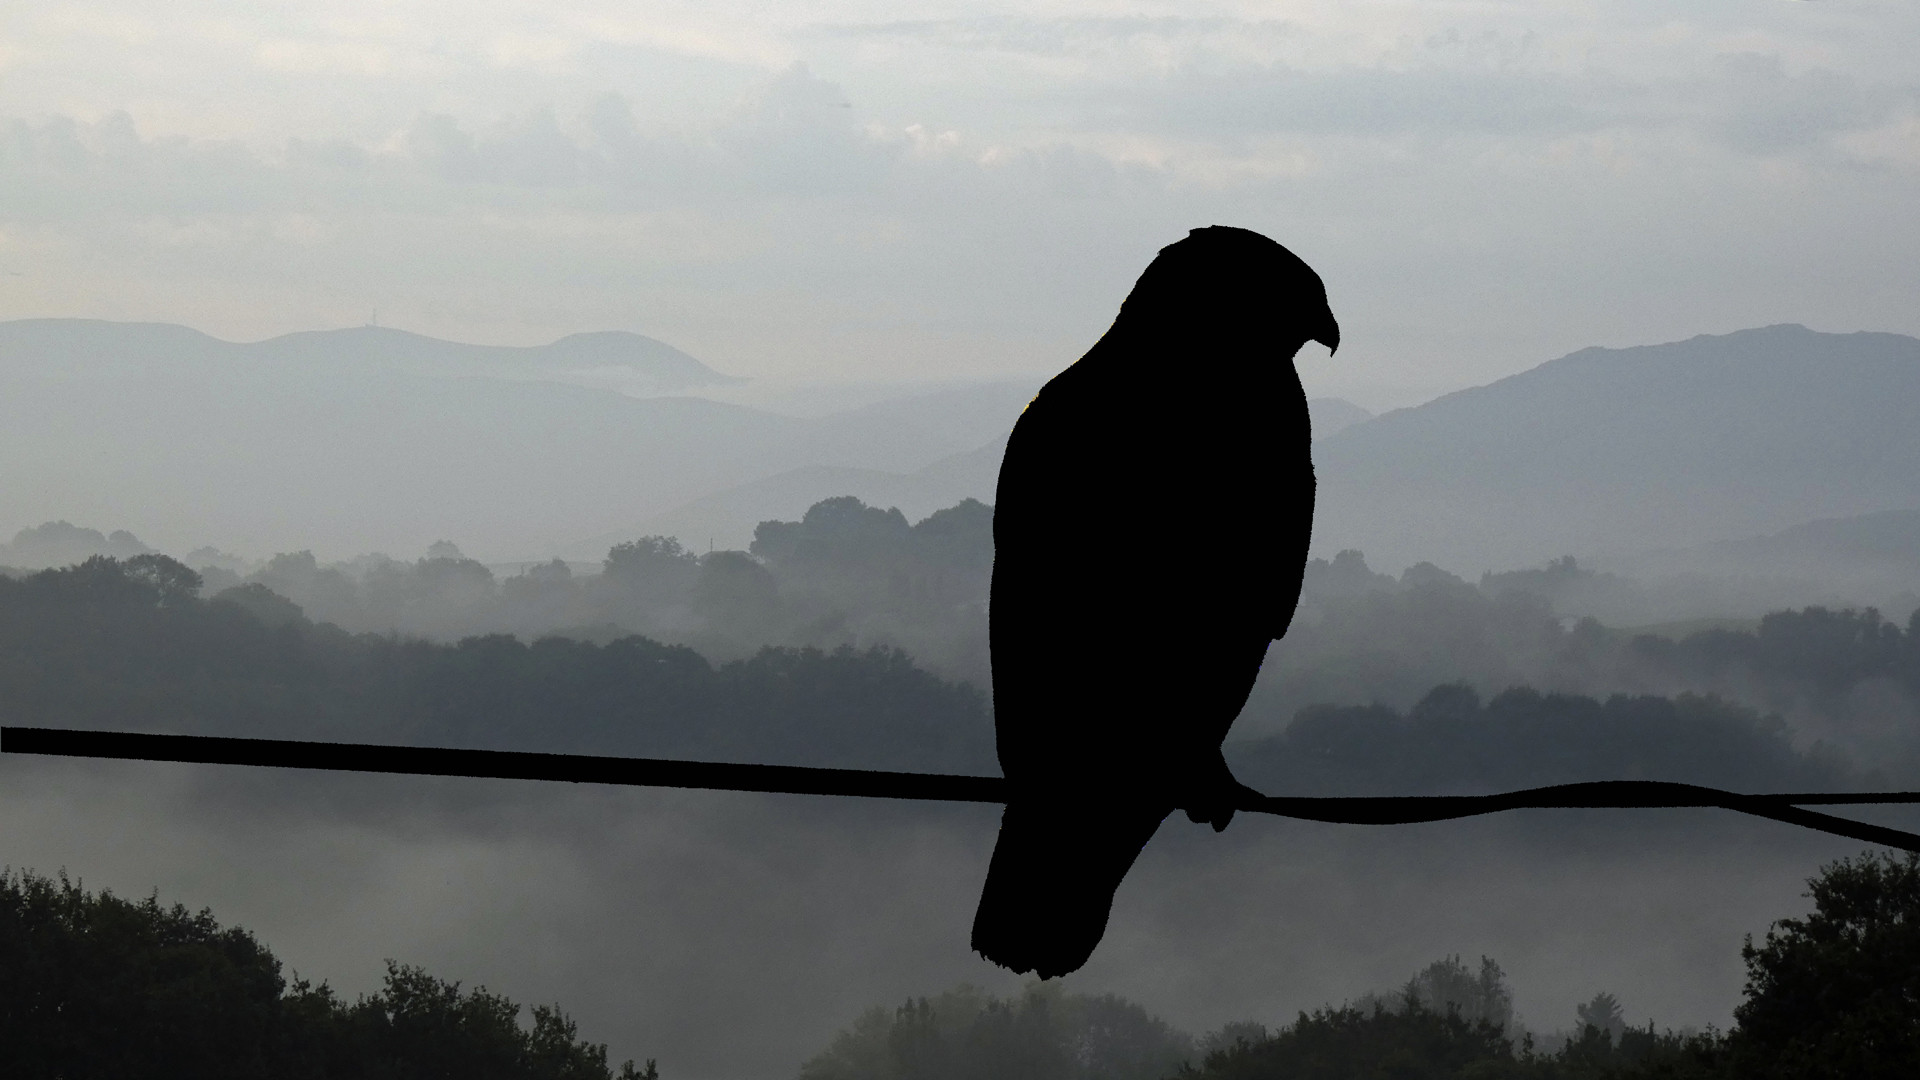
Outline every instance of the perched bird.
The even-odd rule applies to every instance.
[[[1280,244],[1246,229],[1211,226],[1163,249],[1142,274],[1109,330],[1081,359],[1047,383],[1022,414],[1006,447],[996,496],[989,632],[997,751],[1011,793],[973,927],[972,947],[996,964],[1048,978],[1079,969],[1102,937],[1116,890],[1142,848],[1173,808],[1222,830],[1244,793],[1221,758],[1221,743],[1249,694],[1269,642],[1288,630],[1301,588],[1315,497],[1307,403],[1292,359],[1309,339],[1336,350],[1340,336],[1319,275]]]

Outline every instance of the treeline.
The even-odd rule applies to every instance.
[[[690,648],[630,635],[599,644],[561,636],[524,641],[496,634],[447,644],[347,632],[307,620],[265,590],[230,592],[205,601],[197,573],[162,555],[143,555],[124,561],[107,558],[0,582],[0,720],[10,724],[344,740],[976,773],[995,771],[990,701],[974,685],[937,678],[898,650],[767,648],[747,658],[714,665]],[[1786,726],[1749,708],[1701,696],[1595,698],[1512,689],[1484,703],[1470,687],[1445,684],[1403,712],[1384,706],[1312,706],[1277,735],[1230,744],[1230,756],[1244,781],[1274,792],[1342,794],[1447,793],[1598,779],[1669,779],[1749,790],[1833,788],[1864,780],[1827,748],[1796,749]]]
[[[1549,1050],[1512,1020],[1511,997],[1497,964],[1483,958],[1477,973],[1454,957],[1429,965],[1396,993],[1303,1013],[1275,1030],[1248,1020],[1195,1039],[1121,997],[1066,993],[1059,984],[1035,984],[1008,1000],[969,987],[865,1013],[799,1069],[801,1080],[1256,1080],[1387,1076],[1436,1079],[1589,1080],[1663,1077],[1692,1080],[1909,1077],[1920,1073],[1920,1030],[1912,1008],[1920,982],[1920,857],[1867,854],[1828,865],[1810,883],[1811,913],[1781,920],[1741,950],[1748,974],[1731,1030],[1693,1034],[1627,1026],[1612,995],[1602,993],[1574,1010],[1578,1025]],[[137,1080],[191,1076],[205,1080],[400,1080],[444,1076],[504,1080],[656,1080],[656,1066],[609,1068],[605,1044],[586,1042],[559,1007],[535,1006],[524,1025],[519,1005],[484,988],[469,989],[390,962],[382,990],[349,1003],[325,986],[286,976],[270,950],[242,928],[220,926],[211,913],[91,892],[69,881],[8,870],[0,873],[0,1042],[6,1049],[6,1075],[24,1080]]]
[[[225,558],[198,565],[212,595],[240,585],[256,585],[294,602],[308,617],[356,631],[395,632],[445,641],[491,633],[537,636],[559,634],[600,642],[635,632],[725,659],[748,655],[766,645],[904,649],[936,671],[986,685],[986,603],[992,553],[992,509],[971,498],[911,525],[897,509],[870,508],[851,496],[817,502],[799,522],[767,521],[759,526],[749,550],[695,554],[673,538],[654,536],[614,545],[595,574],[557,559],[502,576],[443,541],[413,563],[375,555],[324,565],[309,552],[282,553],[251,569]]]
[[[1135,1004],[1113,995],[1068,994],[1056,983],[1035,983],[1013,998],[1003,999],[966,985],[933,997],[912,999],[895,1009],[876,1008],[863,1015],[799,1070],[801,1080],[1049,1080],[1157,1080],[1178,1071],[1194,1053],[1195,1040]]]
[[[1547,1040],[1523,1030],[1512,1018],[1511,997],[1497,964],[1484,958],[1477,973],[1454,957],[1430,965],[1396,993],[1305,1012],[1273,1031],[1258,1022],[1239,1022],[1196,1040],[1119,998],[1065,994],[1056,986],[1034,985],[1014,999],[998,999],[970,988],[867,1013],[801,1069],[801,1080],[1078,1080],[1171,1077],[1177,1080],[1340,1080],[1381,1077],[1429,1080],[1806,1080],[1825,1077],[1891,1079],[1920,1075],[1920,1029],[1912,1005],[1920,986],[1920,856],[1867,855],[1826,866],[1811,883],[1812,914],[1778,921],[1762,940],[1744,945],[1747,980],[1729,1032],[1679,1032],[1626,1025],[1613,995],[1601,993],[1573,1010],[1576,1026]]]
[[[1541,1050],[1533,1035],[1461,1009],[1457,1001],[1423,998],[1418,985],[1436,969],[1459,968],[1458,959],[1436,963],[1399,994],[1317,1009],[1275,1029],[1254,1021],[1236,1022],[1197,1039],[1117,996],[1068,994],[1057,984],[1032,984],[1013,998],[999,998],[969,986],[865,1013],[800,1069],[800,1080],[1301,1080],[1390,1077],[1414,1080],[1603,1080],[1607,1078],[1738,1075],[1709,1071],[1725,1054],[1726,1038],[1627,1027],[1614,1015],[1557,1036],[1553,1051]]]
[[[1665,780],[1740,790],[1836,790],[1868,780],[1832,748],[1797,749],[1782,721],[1716,698],[1685,694],[1673,698],[1617,695],[1604,700],[1516,687],[1485,701],[1471,687],[1455,684],[1435,688],[1405,712],[1384,706],[1309,706],[1279,735],[1229,744],[1229,759],[1240,779],[1261,790],[1298,795],[1409,795],[1482,793],[1519,787],[1618,779]]]
[[[414,1080],[431,1076],[482,1080],[659,1080],[656,1065],[609,1067],[606,1046],[581,1040],[574,1022],[557,1007],[535,1006],[523,1026],[520,1005],[483,987],[467,990],[412,967],[389,963],[382,991],[347,1002],[326,986],[286,977],[276,956],[244,929],[220,926],[211,913],[90,892],[62,876],[57,880],[11,870],[0,873],[0,1042],[8,1080],[261,1080]]]
[[[395,632],[445,643],[494,633],[606,643],[636,634],[720,661],[750,658],[761,648],[898,648],[928,671],[984,689],[989,685],[986,602],[993,555],[991,508],[970,500],[919,521],[844,497],[816,503],[799,522],[762,522],[749,551],[695,554],[668,537],[647,537],[614,546],[597,568],[553,562],[499,575],[444,542],[413,563],[373,556],[327,565],[300,551],[250,567],[215,552],[199,551],[204,594],[242,604],[272,624],[304,617],[356,632]],[[1275,645],[1238,731],[1261,736],[1277,733],[1310,705],[1413,707],[1436,686],[1461,682],[1490,698],[1516,686],[1587,697],[1711,695],[1784,718],[1802,739],[1832,744],[1898,778],[1920,775],[1920,623],[1890,621],[1875,610],[1781,610],[1749,624],[1627,631],[1564,615],[1596,596],[1644,586],[1561,559],[1540,568],[1486,575],[1473,583],[1424,563],[1394,578],[1371,570],[1357,551],[1309,563],[1299,615],[1285,640]],[[1164,557],[1150,569],[1144,550],[1140,581],[1116,579],[1115,589],[1192,587]],[[1147,639],[1179,628],[1142,626],[1130,629]]]
[[[1641,587],[1561,558],[1541,568],[1486,575],[1473,583],[1424,563],[1395,578],[1373,572],[1358,551],[1309,563],[1300,611],[1287,638],[1275,646],[1240,730],[1273,733],[1310,705],[1373,705],[1409,709],[1436,686],[1460,681],[1491,697],[1515,686],[1595,697],[1713,695],[1785,718],[1803,737],[1826,741],[1899,775],[1920,775],[1920,624],[1891,622],[1874,609],[1779,611],[1748,625],[1629,632],[1561,614],[1593,595]],[[818,502],[799,522],[762,522],[750,551],[695,555],[668,538],[650,537],[614,546],[595,575],[555,562],[502,578],[448,546],[413,564],[373,558],[323,567],[306,552],[276,557],[245,580],[294,601],[312,618],[357,630],[395,630],[445,640],[492,632],[601,641],[635,632],[719,659],[745,658],[762,646],[900,648],[942,676],[988,686],[986,601],[992,561],[992,509],[970,500],[912,525],[900,514],[845,497]],[[1189,586],[1144,579],[1115,581],[1115,589]],[[210,593],[242,580],[209,568]],[[1144,626],[1147,636],[1178,629]]]
[[[895,650],[772,648],[717,666],[689,648],[629,635],[601,644],[560,637],[526,642],[497,634],[444,644],[348,632],[276,609],[285,603],[261,594],[202,599],[198,574],[163,555],[142,555],[123,561],[99,556],[77,566],[0,581],[0,722],[11,724],[774,762],[874,768],[993,771],[992,723],[984,696],[971,686],[938,679]]]
[[[1912,1007],[1920,981],[1920,855],[1865,855],[1831,864],[1809,883],[1814,912],[1778,921],[1757,945],[1750,936],[1741,952],[1748,973],[1732,1030],[1691,1034],[1619,1025],[1610,994],[1578,1010],[1581,1028],[1552,1054],[1537,1053],[1531,1039],[1455,1009],[1435,1010],[1409,993],[1402,1009],[1334,1007],[1305,1014],[1273,1035],[1236,1041],[1180,1072],[1180,1080],[1280,1080],[1296,1077],[1510,1078],[1524,1080],[1666,1078],[1670,1080],[1804,1080],[1837,1077],[1883,1080],[1920,1075],[1920,1027]]]
[[[1771,613],[1747,628],[1708,627],[1685,633],[1627,632],[1556,615],[1550,597],[1569,580],[1588,573],[1565,559],[1542,571],[1489,576],[1477,585],[1423,563],[1396,578],[1371,572],[1359,552],[1310,563],[1300,613],[1287,637],[1273,647],[1246,719],[1254,727],[1278,728],[1310,705],[1379,705],[1405,710],[1439,684],[1461,682],[1491,696],[1517,685],[1579,696],[1711,694],[1783,718],[1806,739],[1825,740],[1903,777],[1920,773],[1920,611],[1900,627],[1875,611],[1809,609]]]

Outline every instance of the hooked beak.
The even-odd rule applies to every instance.
[[[1330,356],[1337,351],[1340,341],[1340,330],[1329,308],[1323,308],[1323,320],[1310,339],[1326,346],[1329,350]]]

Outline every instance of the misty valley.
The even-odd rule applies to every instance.
[[[1907,0],[1693,3],[1059,0],[71,1],[9,4],[0,20],[0,1080],[1916,1080],[1920,1071],[1920,5]]]
[[[841,496],[814,504],[799,520],[761,522],[748,550],[695,553],[657,534],[612,545],[598,566],[560,560],[489,568],[443,540],[413,562],[372,555],[328,564],[303,551],[250,561],[206,548],[175,560],[134,537],[55,522],[21,532],[5,551],[66,564],[0,576],[0,697],[10,724],[991,774],[995,768],[985,635],[993,509],[970,498],[917,521]],[[1661,611],[1642,582],[1565,559],[1469,581],[1425,562],[1387,576],[1353,549],[1309,562],[1299,617],[1270,655],[1227,753],[1237,776],[1262,791],[1295,794],[1449,794],[1616,778],[1675,780],[1752,791],[1913,786],[1920,778],[1920,612],[1901,626],[1876,610],[1805,607],[1742,617],[1611,627],[1589,611]],[[1621,1011],[1650,989],[1646,964],[1542,972],[1547,994],[1517,994],[1497,962],[1445,957],[1398,984],[1376,969],[1302,981],[1279,1010],[1188,1029],[1162,1018],[1167,991],[1094,970],[1094,978],[1139,996],[963,975],[948,987],[907,985],[900,959],[848,985],[904,987],[898,1008],[827,994],[780,1044],[817,1046],[788,1065],[806,1080],[971,1076],[1126,1078],[1363,1075],[1402,1059],[1435,1076],[1740,1075],[1767,1035],[1743,1017],[1730,1033]],[[200,916],[18,871],[6,880],[6,915],[20,964],[95,952],[43,976],[81,998],[115,966],[149,973],[96,1013],[223,1030],[177,1066],[190,1074],[356,1076],[465,1061],[465,1075],[588,1077],[711,1072],[687,1035],[620,1040],[647,1063],[614,1068],[596,1032],[634,1024],[570,987],[553,995],[589,1023],[543,1005],[526,1029],[512,1000],[387,956],[338,989],[283,972],[268,943]],[[1707,812],[1553,811],[1355,838],[1330,827],[1247,822],[1216,838],[1165,828],[1133,887],[1165,904],[1215,886],[1218,926],[1146,919],[1159,943],[1122,932],[1119,947],[1151,957],[1205,943],[1189,977],[1292,926],[1326,929],[1334,910],[1296,909],[1249,940],[1232,941],[1251,913],[1282,904],[1329,872],[1368,893],[1395,877],[1481,907],[1493,924],[1454,937],[1492,943],[1632,922],[1652,890],[1719,909],[1744,873],[1805,874],[1845,845]],[[528,818],[556,838],[606,810],[690,835],[628,868],[598,865],[575,886],[614,890],[605,919],[667,920],[678,905],[655,885],[630,906],[616,882],[664,867],[711,873],[698,839],[774,865],[746,869],[736,886],[770,894],[701,915],[722,928],[832,868],[801,868],[824,844],[854,860],[947,861],[944,877],[860,902],[964,922],[968,866],[978,866],[990,817],[975,809],[831,803],[796,797],[557,793],[509,783],[253,775],[146,765],[171,776],[159,797],[170,813],[214,823],[244,812],[260,831],[410,832],[416,845],[481,840]],[[1551,890],[1591,875],[1659,872],[1629,900],[1600,887],[1594,911],[1477,895],[1488,880]],[[25,787],[139,787],[131,765],[73,764]],[[758,943],[779,974],[763,1009],[818,959],[805,937]],[[1775,895],[1735,905],[1736,933],[1758,933],[1799,909]],[[1112,646],[1119,659],[1179,627],[1117,627]],[[565,837],[576,858],[617,862],[618,840]],[[116,1053],[184,1053],[150,1034],[114,1044]],[[1191,588],[1232,588],[1212,565],[1192,564]],[[1914,865],[1860,863],[1911,890]],[[869,948],[911,930],[889,911]],[[786,916],[817,923],[834,890]],[[1663,1005],[1684,1017],[1701,1006],[1670,991]],[[862,891],[879,888],[875,866],[851,870]],[[1192,559],[1180,552],[1140,546],[1140,559]],[[1331,942],[1308,970],[1342,966]],[[17,792],[30,780],[18,760],[5,763]],[[1221,1001],[1245,1002],[1245,987],[1214,987]],[[182,994],[206,1011],[170,1014]],[[1724,933],[1721,971],[1740,958]]]
[[[920,1078],[1787,1076],[1875,1051],[1849,1023],[1895,1005],[1917,966],[1901,920],[1920,909],[1920,868],[1852,842],[1715,810],[1539,810],[1392,828],[1241,816],[1223,834],[1170,819],[1138,858],[1088,966],[1060,981],[1026,982],[977,958],[966,936],[1000,814],[990,806],[10,756],[0,756],[0,942],[7,1024],[31,1021],[41,1076],[122,1073],[144,1060],[166,1075]],[[178,327],[47,320],[0,324],[0,473],[13,507],[58,506],[0,544],[0,723],[37,726],[993,775],[997,767],[988,628],[996,470],[1032,382],[939,383],[896,391],[756,388],[638,334],[575,335],[535,349],[477,348],[371,327],[232,345]],[[1239,780],[1271,795],[1469,795],[1592,780],[1667,780],[1749,792],[1920,788],[1920,493],[1910,417],[1920,405],[1920,340],[1782,326],[1633,349],[1584,350],[1488,385],[1379,415],[1334,398],[1309,403],[1322,500],[1294,622],[1268,653],[1223,753]],[[1212,542],[1219,514],[1141,476],[1138,498],[1090,522],[1062,553],[1118,566],[1116,596],[1159,587],[1232,596],[1273,554]],[[1141,618],[1104,635],[1115,690],[1193,628]],[[1901,829],[1920,819],[1909,806],[1847,807],[1846,814]]]

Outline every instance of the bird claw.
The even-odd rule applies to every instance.
[[[1206,809],[1190,808],[1185,811],[1189,820],[1196,824],[1209,823],[1216,833],[1223,832],[1236,812],[1231,806],[1223,809],[1215,807]]]
[[[1260,795],[1233,777],[1222,762],[1218,774],[1193,787],[1185,804],[1185,813],[1189,820],[1197,824],[1210,824],[1216,833],[1224,831],[1235,815],[1237,807],[1248,799]]]

